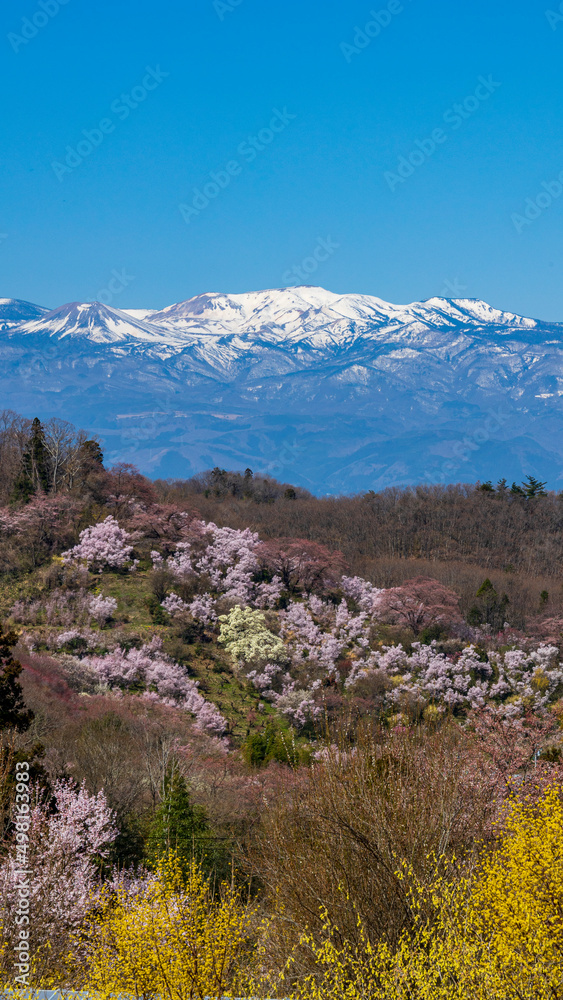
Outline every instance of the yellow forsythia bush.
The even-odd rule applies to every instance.
[[[563,805],[560,788],[549,788],[537,803],[513,803],[509,809],[498,845],[484,854],[472,875],[461,879],[438,873],[429,886],[416,885],[407,869],[397,873],[398,878],[409,878],[412,922],[409,931],[404,933],[396,950],[392,951],[383,943],[374,946],[367,940],[359,920],[360,948],[337,944],[337,931],[326,918],[321,945],[304,936],[315,956],[318,972],[293,989],[293,996],[302,1000],[428,1000],[563,1000]]]
[[[91,944],[86,977],[82,987],[93,999],[106,1000],[121,995],[133,998],[168,998],[172,1000],[200,1000],[240,994],[242,970],[247,967],[254,951],[251,937],[256,912],[243,902],[238,891],[223,884],[216,895],[195,860],[187,868],[174,857],[158,866],[155,880],[138,896],[131,898],[124,889],[104,905],[91,927]]]

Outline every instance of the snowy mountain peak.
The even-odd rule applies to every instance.
[[[455,327],[467,329],[493,325],[507,330],[536,328],[536,321],[498,310],[477,299],[449,299],[437,297],[404,305],[395,305],[377,297],[359,294],[338,294],[316,286],[293,287],[232,294],[214,292],[202,294],[159,310],[136,309],[122,310],[97,302],[91,303],[71,302],[50,311],[38,306],[9,299],[0,300],[0,321],[3,329],[25,335],[45,336],[59,340],[68,338],[99,344],[149,343],[174,350],[186,345],[215,338],[236,338],[251,345],[259,339],[280,343],[308,342],[317,346],[322,343],[349,341],[351,336],[380,337],[387,331],[410,330],[411,335]]]
[[[108,462],[131,461],[150,474],[176,478],[210,467],[253,468],[319,491],[343,492],[424,481],[441,482],[535,475],[553,482],[563,467],[563,324],[544,323],[499,310],[478,299],[437,297],[400,306],[365,294],[338,294],[312,285],[233,294],[211,292],[159,309],[119,309],[100,303],[71,302],[52,310],[9,299],[0,300],[0,405],[41,417],[58,415],[100,435]]]
[[[98,302],[89,303],[71,302],[47,313],[39,319],[21,324],[18,332],[24,336],[46,336],[60,341],[66,338],[81,339],[97,344],[114,344],[133,341],[161,343],[167,339],[162,332],[152,329],[149,324],[127,313]]]
[[[45,308],[26,301],[8,298],[0,298],[0,329],[5,329],[12,325],[19,324],[31,320],[37,319],[48,313],[49,310]]]

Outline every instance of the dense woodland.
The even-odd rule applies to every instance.
[[[86,988],[104,1000],[120,992],[137,997],[302,996],[323,998],[561,997],[562,808],[563,622],[561,565],[563,498],[530,476],[523,482],[395,489],[353,497],[321,498],[259,474],[214,469],[187,481],[149,481],[127,463],[106,469],[100,441],[58,419],[41,423],[5,411],[0,419],[0,970],[4,982],[17,985],[18,865],[28,862],[32,897],[25,984]],[[14,817],[23,768],[28,769],[31,804],[25,859]]]

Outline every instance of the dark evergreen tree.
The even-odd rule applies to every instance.
[[[547,494],[546,489],[545,491],[546,482],[542,482],[530,475],[527,475],[522,485],[525,494],[527,498],[533,498],[539,496],[546,496]]]
[[[20,470],[15,482],[12,494],[12,501],[26,503],[38,492],[47,493],[50,487],[49,455],[46,447],[43,428],[39,419],[35,418],[32,423],[31,433],[24,451]]]
[[[295,767],[299,762],[299,751],[295,744],[292,734],[281,730],[272,722],[268,722],[263,732],[255,732],[248,735],[242,747],[242,754],[247,763],[255,767],[259,767],[275,761]]]
[[[522,486],[518,485],[513,481],[510,491],[513,495],[518,496],[524,497],[526,495],[524,490]]]
[[[7,729],[15,729],[21,732],[27,730],[33,721],[34,715],[32,711],[26,707],[19,678],[23,668],[19,662],[13,658],[11,652],[17,641],[17,635],[12,632],[4,632],[0,625],[0,730]]]
[[[495,630],[501,630],[506,620],[507,608],[510,602],[506,593],[500,598],[489,578],[487,577],[476,593],[476,600],[469,612],[467,618],[468,623],[476,626],[488,624]]]
[[[103,453],[98,442],[94,440],[86,440],[81,445],[79,451],[79,457],[81,469],[85,473],[92,471],[97,471],[103,468]]]
[[[173,765],[165,776],[162,800],[150,827],[147,845],[147,855],[152,864],[175,853],[183,861],[188,861],[193,857],[203,860],[208,853],[211,846],[210,830],[203,809],[191,803],[187,785],[177,766]]]

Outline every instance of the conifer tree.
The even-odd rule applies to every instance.
[[[20,470],[13,489],[12,496],[12,501],[28,503],[33,495],[39,492],[47,493],[50,487],[49,458],[45,443],[44,431],[39,419],[35,418],[32,424],[31,433],[24,451]]]
[[[12,632],[4,632],[0,625],[0,730],[11,728],[21,732],[29,728],[34,717],[33,712],[26,707],[21,686],[19,682],[19,677],[23,669],[20,663],[12,657],[11,651],[17,640],[16,634]]]
[[[162,801],[151,824],[147,846],[147,855],[154,864],[176,854],[183,863],[189,862],[195,857],[201,861],[209,844],[209,830],[204,811],[200,807],[192,805],[186,783],[177,766],[174,763],[165,776]]]
[[[468,623],[472,625],[478,625],[487,624],[498,630],[502,629],[506,618],[507,608],[510,602],[506,593],[500,598],[490,579],[487,577],[476,592],[476,602],[471,608],[467,617]]]

